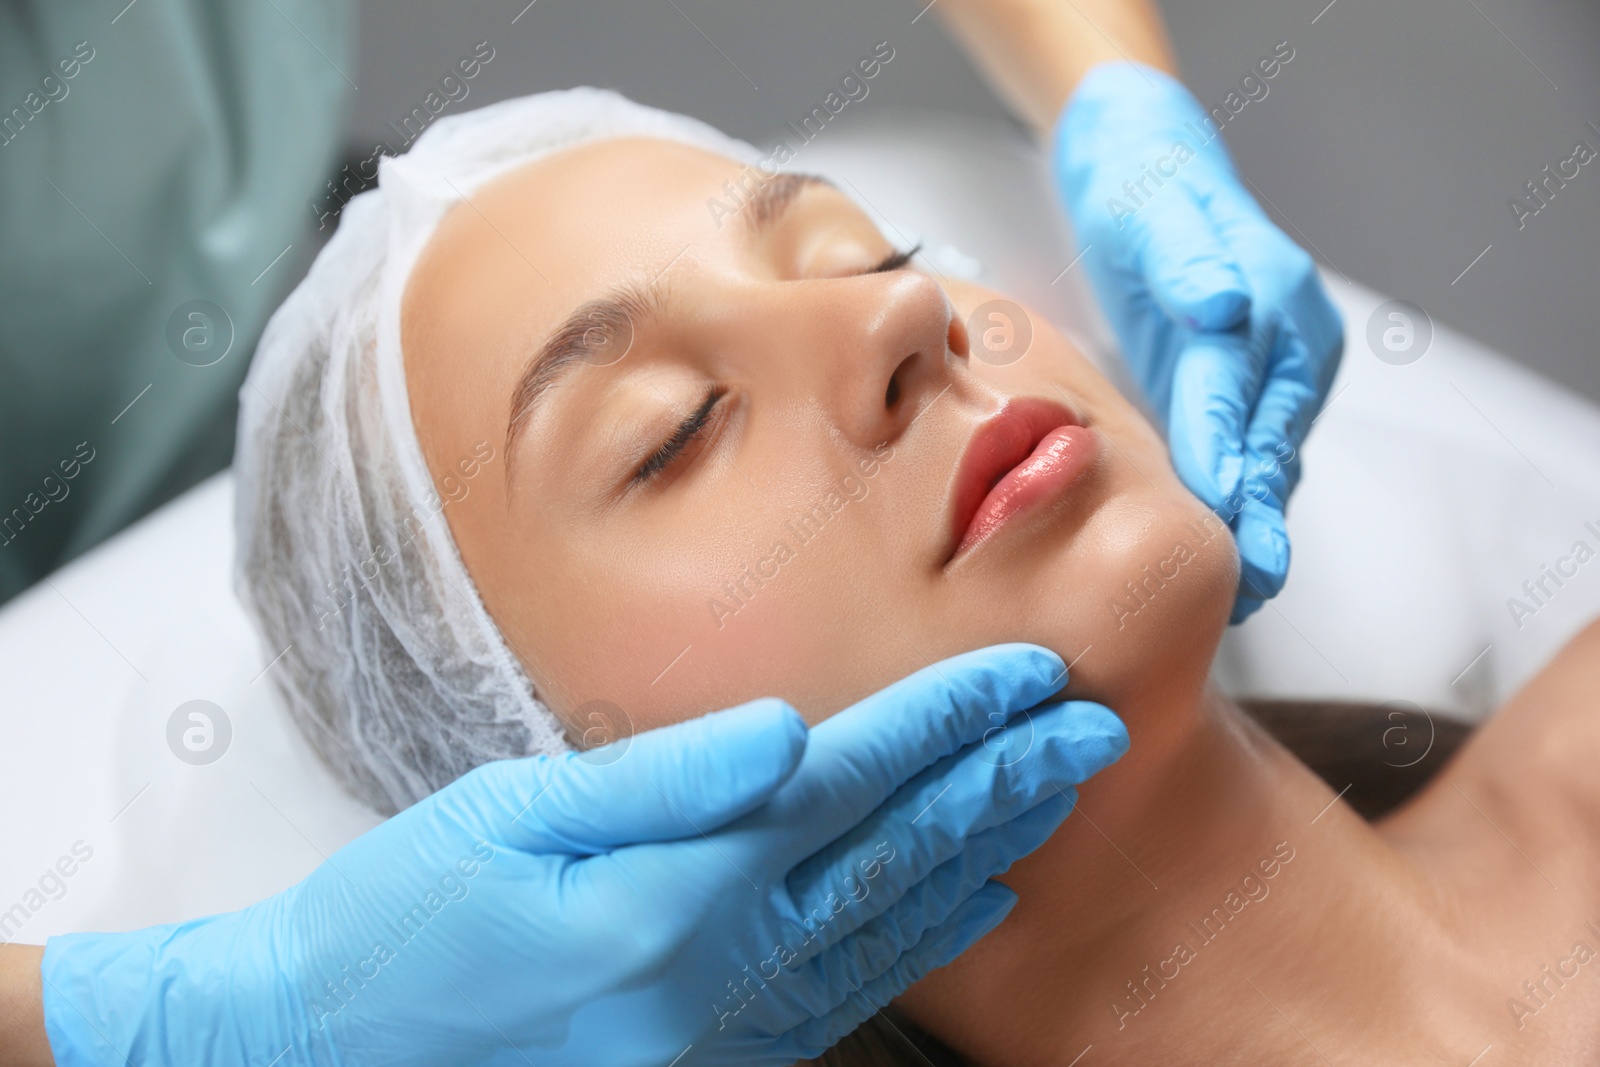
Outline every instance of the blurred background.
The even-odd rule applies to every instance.
[[[1600,271],[1600,158],[1589,164],[1521,227],[1508,202],[1518,195],[1531,204],[1525,184],[1570,157],[1578,140],[1600,151],[1600,4],[1584,0],[1216,0],[1162,3],[1185,80],[1206,107],[1217,107],[1258,59],[1286,40],[1296,53],[1262,100],[1249,103],[1223,132],[1243,173],[1275,221],[1324,263],[1358,282],[1402,300],[1591,398],[1600,400]],[[615,88],[645,103],[689,113],[767,148],[783,126],[818,105],[837,79],[880,40],[890,41],[896,57],[871,84],[870,96],[838,117],[843,124],[895,110],[943,111],[1010,123],[1008,112],[951,41],[927,0],[808,0],[783,4],[698,0],[366,0],[359,8],[357,90],[350,94],[350,157],[364,158],[379,139],[394,144],[402,120],[479,41],[495,52],[456,110],[530,92],[587,83]]]

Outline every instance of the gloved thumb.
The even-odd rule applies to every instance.
[[[679,839],[708,833],[766,803],[799,767],[809,734],[799,714],[783,700],[764,699],[677,724],[641,733],[586,752],[493,764],[479,770],[504,767],[509,778],[495,783],[494,789],[511,791],[504,804],[514,815],[505,837],[508,844],[536,852],[586,855],[632,844]]]
[[[1175,323],[1193,330],[1216,331],[1237,327],[1247,319],[1252,303],[1252,292],[1235,255],[1219,235],[1205,209],[1187,187],[1177,186],[1146,203],[1131,225],[1135,227],[1131,242],[1137,267],[1158,304]]]

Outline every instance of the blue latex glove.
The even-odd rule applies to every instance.
[[[1143,64],[1119,62],[1094,66],[1082,80],[1056,123],[1053,158],[1057,185],[1074,226],[1086,267],[1132,370],[1166,429],[1179,478],[1233,528],[1243,566],[1233,622],[1241,621],[1282,590],[1291,555],[1282,512],[1300,474],[1299,449],[1333,379],[1343,348],[1343,322],[1322,288],[1311,257],[1273,224],[1242,185],[1211,117],[1179,81]]]
[[[341,849],[299,885],[240,912],[124,934],[75,934],[49,939],[42,966],[45,1027],[58,1064],[241,1065],[534,1063],[540,1067],[782,1065],[822,1052],[925,973],[947,963],[1000,922],[1016,898],[991,877],[1042,843],[1069,813],[1078,783],[1122,755],[1128,743],[1122,723],[1099,705],[1044,702],[1065,684],[1062,660],[1037,646],[1006,645],[958,656],[914,675],[809,730],[788,705],[767,699],[577,755],[498,762],[480,768]]]

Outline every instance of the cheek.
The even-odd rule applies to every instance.
[[[562,620],[559,628],[538,622],[534,674],[542,680],[548,701],[570,725],[575,713],[590,701],[607,701],[636,732],[656,728],[765,696],[783,697],[813,724],[883,684],[881,672],[901,666],[884,649],[884,625],[864,596],[880,602],[895,593],[859,577],[857,592],[839,576],[851,559],[859,567],[862,548],[841,519],[822,536],[802,542],[779,522],[757,521],[730,534],[683,542],[684,552],[663,552],[658,544],[621,566],[600,561],[565,572],[585,575],[548,592],[541,615]],[[730,528],[702,515],[701,531]]]

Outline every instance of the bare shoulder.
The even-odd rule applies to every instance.
[[[1594,1051],[1600,1044],[1600,986],[1564,983],[1551,968],[1571,965],[1579,944],[1593,944],[1588,920],[1600,903],[1600,622],[1596,620],[1578,633],[1476,732],[1419,797],[1377,828],[1400,853],[1409,858],[1432,915],[1438,917],[1456,974],[1468,976],[1455,994],[1465,1003],[1481,995],[1469,1012],[1474,1024],[1488,1025],[1498,1061],[1517,1063],[1597,1063]],[[1559,1001],[1550,999],[1551,983],[1563,983]]]
[[[1600,681],[1600,616],[1593,620],[1570,641],[1550,664],[1547,671],[1569,676],[1571,681],[1589,686],[1590,697],[1599,696],[1594,689],[1595,682]]]
[[[1549,817],[1559,809],[1600,827],[1600,618],[1581,630],[1480,728],[1419,801],[1447,804],[1453,796],[1464,795],[1488,814],[1498,812],[1514,822],[1530,822],[1553,828],[1570,822]]]
[[[1499,736],[1497,740],[1506,756],[1516,754],[1533,761],[1566,782],[1581,782],[1592,787],[1595,799],[1600,802],[1600,767],[1595,758],[1600,755],[1600,619],[1593,620],[1574,636],[1553,659],[1508,700],[1483,731],[1487,735],[1492,727]]]

